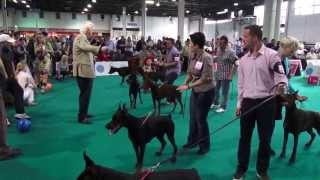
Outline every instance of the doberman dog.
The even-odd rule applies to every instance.
[[[177,90],[178,86],[167,84],[158,85],[146,76],[144,76],[144,78],[147,83],[150,87],[151,89],[151,93],[154,107],[155,113],[156,111],[159,115],[160,113],[160,104],[162,99],[166,98],[169,102],[174,103],[174,107],[171,112],[171,113],[175,111],[177,103],[177,100],[180,105],[181,110],[180,112],[182,115],[184,110],[182,102],[182,96],[181,92]],[[157,101],[157,105],[156,103]]]
[[[139,118],[133,116],[129,114],[124,104],[122,107],[120,106],[113,116],[111,122],[107,123],[105,127],[109,130],[110,135],[117,133],[120,128],[124,127],[128,129],[128,135],[133,145],[136,155],[137,161],[136,168],[141,169],[143,165],[143,160],[146,144],[149,143],[155,136],[159,140],[161,144],[161,148],[156,154],[157,156],[161,156],[165,147],[166,143],[165,138],[164,140],[164,135],[166,135],[172,145],[174,150],[172,155],[171,162],[176,162],[177,148],[174,137],[175,127],[171,115],[163,116],[150,116]]]
[[[286,151],[286,147],[289,133],[293,134],[294,138],[294,144],[292,153],[291,157],[289,161],[289,164],[293,164],[295,162],[296,158],[296,154],[298,142],[298,139],[301,132],[305,132],[306,131],[311,137],[311,138],[305,145],[305,149],[311,148],[310,147],[316,135],[313,131],[313,129],[317,129],[316,130],[320,136],[320,113],[311,111],[307,111],[303,110],[297,108],[295,102],[297,99],[298,92],[294,92],[296,93],[283,95],[280,96],[282,101],[286,108],[286,112],[284,124],[283,123],[284,131],[284,138],[282,150],[280,157],[285,158]]]
[[[130,71],[128,67],[123,67],[119,68],[113,67],[111,66],[109,73],[110,74],[114,74],[112,73],[118,72],[119,76],[121,76],[122,80],[121,81],[121,85],[124,83],[125,77],[129,75],[130,73]]]
[[[142,103],[141,92],[141,86],[139,82],[138,81],[137,75],[135,74],[130,74],[127,80],[127,82],[129,86],[129,95],[130,103],[130,107],[135,109],[136,107],[136,103],[137,97],[139,94],[139,98],[142,105],[143,101]]]
[[[140,179],[149,180],[176,180],[180,179],[187,180],[201,180],[199,175],[196,169],[189,169],[171,170],[159,172],[154,172],[150,174],[144,178],[142,178],[143,174],[130,174],[121,172],[105,167],[100,166],[95,164],[96,163],[92,160],[84,153],[85,167],[84,171],[80,174],[77,180],[142,180]]]

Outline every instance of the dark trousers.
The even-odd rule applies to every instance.
[[[207,119],[209,110],[214,97],[214,89],[208,91],[207,92],[197,93],[193,91],[192,92],[190,99],[190,118],[189,131],[188,140],[187,144],[193,145],[197,143],[199,145],[200,149],[209,150],[210,148],[210,144],[209,129]]]
[[[1,149],[6,147],[7,146],[6,137],[7,129],[7,125],[5,111],[5,107],[3,98],[1,90],[0,91],[0,152],[1,150]]]
[[[187,72],[188,68],[189,57],[187,56],[183,56],[183,61],[182,70],[183,72]]]
[[[85,119],[88,113],[88,111],[91,95],[93,83],[93,79],[91,78],[87,78],[77,77],[77,83],[80,91],[79,100],[79,105],[78,120],[80,121]]]
[[[170,84],[172,85],[177,78],[178,78],[178,74],[174,72],[170,73],[165,75],[165,83]]]
[[[247,171],[249,162],[251,147],[251,139],[253,131],[255,127],[255,123],[257,123],[258,132],[259,140],[258,158],[257,159],[256,166],[258,173],[263,173],[267,171],[269,167],[270,157],[270,145],[275,123],[274,119],[275,105],[275,100],[273,99],[266,103],[250,113],[240,118],[240,137],[238,151],[238,169],[243,171]],[[241,112],[244,113],[253,107],[265,100],[266,99],[244,99],[241,106]]]
[[[17,114],[21,114],[25,113],[24,104],[23,95],[24,93],[22,87],[18,84],[17,80],[13,79],[9,79],[8,81],[7,79],[6,88],[7,86],[6,90],[11,93],[14,97],[14,103],[15,109]]]

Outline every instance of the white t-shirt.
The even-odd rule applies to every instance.
[[[18,82],[18,83],[25,91],[26,87],[32,87],[33,85],[34,80],[33,79],[31,75],[30,74],[23,71],[20,71],[16,76],[16,78]]]

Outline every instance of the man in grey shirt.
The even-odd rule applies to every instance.
[[[177,79],[181,72],[180,54],[178,50],[174,45],[174,39],[170,38],[169,37],[166,41],[166,46],[167,48],[166,55],[163,62],[159,62],[158,65],[164,69],[164,75],[163,73],[165,83],[172,84],[173,84],[176,79]]]

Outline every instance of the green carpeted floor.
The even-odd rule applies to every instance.
[[[93,92],[90,112],[95,115],[94,124],[89,126],[79,125],[76,120],[78,90],[74,80],[67,80],[63,82],[54,83],[54,88],[49,94],[39,95],[37,99],[39,104],[35,107],[27,108],[27,112],[33,117],[32,131],[26,134],[18,133],[14,124],[9,129],[9,140],[10,144],[23,150],[24,155],[12,161],[0,162],[0,180],[74,180],[83,169],[84,165],[82,157],[82,153],[85,149],[96,163],[123,171],[134,172],[135,156],[132,147],[127,137],[127,131],[123,129],[113,136],[108,136],[104,126],[109,120],[120,102],[128,102],[127,86],[119,86],[119,77],[104,77],[96,79]],[[196,156],[196,150],[179,157],[176,164],[166,164],[160,169],[187,168],[197,168],[203,180],[230,180],[235,170],[236,164],[236,156],[239,133],[239,122],[236,122],[213,136],[211,150],[208,155],[202,157]],[[298,148],[296,165],[288,166],[288,159],[280,160],[276,157],[272,159],[270,173],[273,180],[313,180],[320,179],[320,143],[318,137],[309,151],[303,150],[303,146],[309,137],[304,133],[300,138],[300,143]],[[294,85],[299,88],[300,94],[309,96],[309,100],[303,104],[298,105],[302,108],[320,111],[319,93],[320,87],[308,86],[302,78],[294,79]],[[209,122],[211,131],[231,120],[234,116],[236,97],[236,85],[235,80],[232,85],[232,90],[229,110],[222,115],[211,111],[209,115]],[[176,141],[180,147],[185,143],[188,131],[188,112],[184,119],[178,112],[173,115],[176,126]],[[147,146],[144,165],[149,166],[171,154],[172,150],[170,145],[166,146],[165,154],[160,158],[154,156],[155,151],[159,148],[159,143],[155,140]],[[152,108],[150,94],[145,94],[143,96],[144,104],[138,104],[138,110],[131,110],[132,114],[140,116],[147,114]],[[257,151],[257,134],[255,133],[252,145],[251,163],[246,179],[255,179],[255,163]],[[282,122],[278,121],[271,146],[279,153],[282,142]],[[288,148],[288,156],[291,151],[293,138],[290,136]],[[162,113],[168,112],[170,108],[163,108]],[[9,116],[13,117],[13,110],[9,109]],[[179,82],[183,82],[181,77]]]

